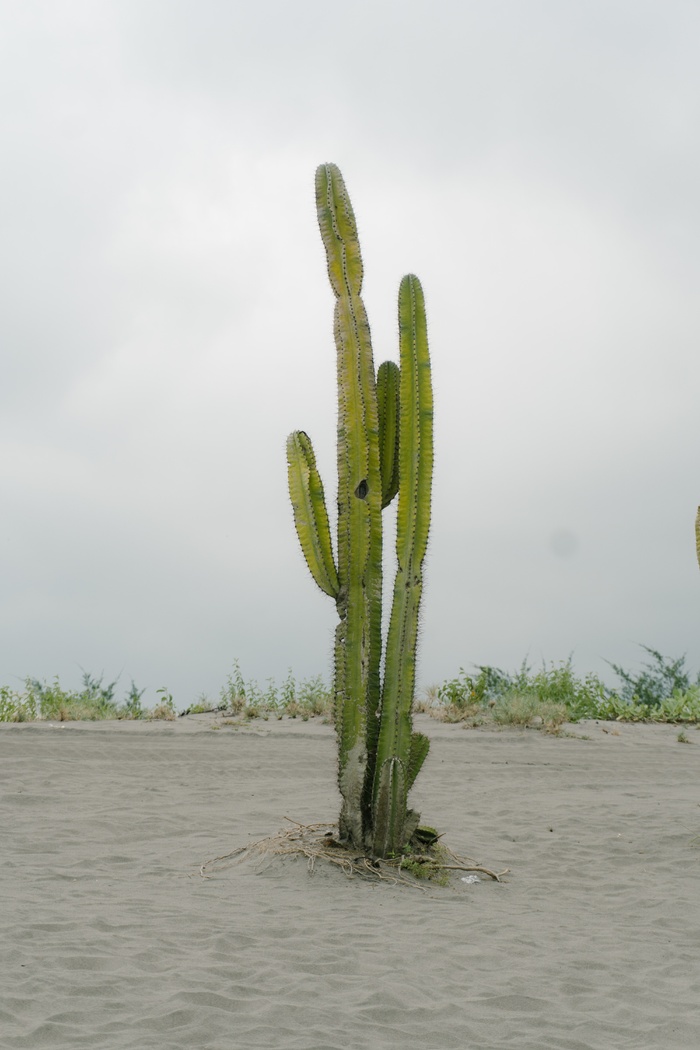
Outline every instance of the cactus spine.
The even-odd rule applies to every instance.
[[[384,361],[375,377],[369,326],[361,294],[363,272],[355,217],[340,171],[334,164],[324,164],[316,172],[317,213],[335,302],[334,331],[337,354],[338,398],[338,501],[337,568],[334,560],[325,498],[310,439],[304,432],[294,432],[287,441],[289,485],[297,532],[306,561],[318,586],[336,602],[339,619],[335,640],[334,696],[342,803],[339,825],[341,839],[381,857],[402,847],[409,840],[419,818],[407,809],[407,794],[428,752],[428,739],[412,731],[411,716],[415,679],[415,655],[423,563],[429,527],[432,462],[432,398],[424,301],[419,279],[411,275],[402,279],[399,297],[400,365]],[[384,681],[381,685],[382,511],[398,492],[397,571],[385,660]]]

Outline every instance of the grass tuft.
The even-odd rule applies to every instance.
[[[549,730],[555,730],[570,718],[568,709],[564,703],[547,700],[541,700],[536,693],[521,693],[513,691],[506,694],[497,700],[491,709],[492,718],[495,723],[502,725],[516,725],[538,727],[542,727]]]

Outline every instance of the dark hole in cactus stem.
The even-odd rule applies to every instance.
[[[368,486],[367,481],[363,479],[358,486],[355,491],[355,496],[360,499],[365,499],[367,495],[368,491]]]

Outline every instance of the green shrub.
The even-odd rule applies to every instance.
[[[478,675],[468,675],[462,667],[457,678],[448,681],[437,687],[438,701],[463,710],[499,697],[509,690],[515,683],[514,677],[499,669],[484,665],[477,665]],[[524,663],[521,675],[528,670]]]
[[[433,691],[437,699],[423,708],[449,722],[469,718],[478,722],[489,720],[502,724],[531,724],[539,718],[545,727],[555,727],[565,720],[578,721],[583,718],[628,721],[691,722],[700,723],[700,677],[694,682],[684,668],[685,657],[670,661],[655,650],[642,646],[653,658],[637,675],[610,664],[624,685],[618,691],[608,688],[597,675],[590,673],[581,678],[574,673],[571,660],[541,668],[538,672],[533,673],[525,660],[518,671],[509,673],[497,668],[477,665],[478,675],[469,675],[461,668],[458,677],[447,681]]]
[[[36,698],[28,692],[19,693],[3,685],[0,689],[0,722],[22,722],[35,720],[38,716],[38,710]]]
[[[612,692],[599,706],[596,714],[592,716],[600,719],[636,722],[700,723],[700,687],[696,686],[684,693],[680,692],[662,699],[658,703],[650,704],[634,700],[625,700]]]
[[[694,683],[685,669],[685,655],[674,660],[666,658],[659,652],[642,644],[641,648],[651,655],[652,661],[642,666],[643,670],[635,675],[613,663],[609,664],[624,684],[618,693],[622,699],[631,703],[641,704],[651,708],[659,707],[663,701],[669,699],[676,694],[688,692],[693,686],[700,686],[700,673]]]
[[[103,686],[102,677],[94,678],[87,672],[83,672],[83,688],[75,693],[62,688],[57,676],[50,685],[37,679],[27,678],[26,683],[27,692],[35,699],[41,718],[63,721],[70,720],[93,720],[118,717],[118,705],[114,698],[115,682]]]
[[[308,718],[312,716],[332,716],[332,694],[320,675],[296,683],[290,668],[280,688],[273,678],[267,679],[265,690],[253,679],[247,681],[243,678],[238,660],[234,660],[232,673],[228,675],[226,683],[220,691],[220,709],[249,718],[266,717],[271,715]]]
[[[146,712],[143,707],[141,699],[146,689],[139,690],[132,679],[129,692],[124,703],[123,707],[119,713],[119,717],[130,719],[141,719],[146,716]]]
[[[141,699],[145,690],[139,690],[133,682],[123,704],[119,704],[115,697],[116,681],[103,685],[103,676],[95,677],[88,672],[82,672],[82,688],[73,691],[63,688],[57,676],[50,683],[34,678],[26,678],[24,692],[14,691],[5,686],[0,688],[0,721],[28,721],[37,719],[63,721],[75,720],[136,719],[154,715],[143,707]],[[174,718],[174,705],[170,696],[170,709]]]

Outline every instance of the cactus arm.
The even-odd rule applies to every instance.
[[[339,591],[339,582],[333,555],[329,523],[323,486],[317,467],[311,441],[303,431],[296,431],[289,435],[287,442],[288,481],[296,529],[304,557],[315,581],[322,591],[335,599]]]
[[[316,172],[316,196],[319,225],[327,257],[328,274],[336,299],[334,321],[338,379],[338,594],[336,600],[339,622],[336,632],[334,685],[339,754],[339,784],[343,801],[340,818],[340,837],[362,847],[371,803],[366,785],[368,764],[373,767],[368,741],[368,728],[373,726],[379,701],[381,641],[381,496],[376,389],[369,325],[361,296],[362,264],[354,214],[340,171],[334,164],[321,165]]]
[[[433,465],[433,404],[425,306],[422,288],[417,277],[408,274],[401,282],[399,301],[399,316],[401,355],[401,420],[399,454],[401,477],[406,479],[403,515],[401,511],[401,494],[399,500],[397,551],[400,565],[411,565],[416,572],[421,572],[426,551],[430,522],[430,506]]]
[[[389,505],[397,493],[399,488],[398,455],[399,379],[399,369],[393,361],[385,361],[380,365],[377,375],[377,390],[380,468],[382,483],[382,509]]]
[[[408,791],[427,753],[427,742],[417,741],[412,733],[411,713],[415,684],[415,658],[419,608],[422,591],[422,565],[427,545],[430,517],[430,500],[433,458],[432,394],[424,300],[419,280],[411,274],[402,280],[399,294],[400,382],[399,491],[396,546],[398,563],[387,645],[373,800],[374,852],[381,857],[403,846]]]
[[[319,227],[326,252],[329,279],[336,298],[354,295],[360,296],[363,276],[363,268],[354,212],[341,174],[336,164],[323,164],[318,167],[316,173],[316,198]]]
[[[429,750],[430,744],[428,737],[420,733],[412,733],[411,738],[408,768],[407,773],[407,791],[410,791],[417,776],[421,769]]]

